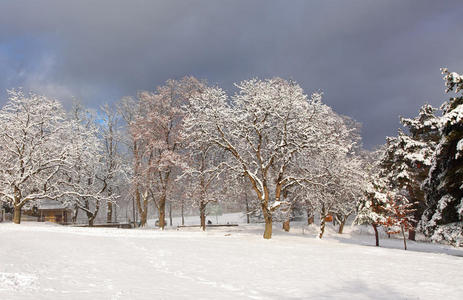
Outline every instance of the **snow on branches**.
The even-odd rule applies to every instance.
[[[152,199],[156,205],[159,212],[159,226],[163,229],[165,225],[165,208],[173,180],[179,175],[181,168],[185,167],[181,145],[183,141],[181,131],[183,127],[184,107],[192,97],[202,89],[203,84],[193,77],[186,77],[180,80],[169,80],[154,92],[139,92],[137,102],[133,104],[138,108],[133,111],[132,119],[129,125],[133,143],[133,150],[135,163],[134,167],[137,205],[142,217],[142,225],[146,224],[147,202],[148,197]],[[143,206],[139,198],[143,197]]]
[[[356,224],[370,224],[374,227],[386,222],[385,212],[388,210],[386,208],[388,204],[387,198],[387,194],[384,181],[380,179],[373,179],[368,185],[365,191],[365,197],[361,199],[358,203],[357,211],[358,211],[355,221]]]
[[[21,217],[21,209],[26,206],[31,206],[43,199],[58,200],[68,202],[78,198],[95,199],[103,199],[100,188],[91,189],[92,183],[89,178],[93,178],[98,168],[97,162],[99,149],[99,144],[95,133],[76,121],[68,118],[64,110],[59,102],[33,93],[26,94],[21,90],[9,90],[9,102],[0,110],[0,145],[0,196],[14,206],[14,221],[19,224]],[[88,164],[90,168],[84,168],[84,163]],[[84,176],[87,180],[81,180]]]
[[[385,227],[386,233],[391,234],[395,234],[402,233],[404,244],[404,249],[407,250],[406,240],[405,235],[405,231],[412,229],[414,229],[414,225],[415,221],[412,214],[417,209],[413,209],[414,203],[410,203],[406,197],[399,194],[389,193],[387,194],[388,204],[385,213],[386,219],[379,224]]]
[[[433,163],[430,169],[428,177],[423,185],[426,192],[426,200],[427,208],[420,222],[420,227],[424,234],[429,237],[434,241],[444,241],[460,246],[463,242],[463,157],[462,153],[463,147],[463,97],[460,93],[457,97],[453,97],[442,105],[443,115],[439,120],[441,137],[433,157]],[[449,72],[445,67],[442,71],[446,85],[446,92],[454,91],[456,93],[463,91],[463,81],[462,76],[454,72]]]
[[[229,100],[225,92],[217,87],[207,87],[191,99],[185,124],[185,128],[196,137],[195,142],[215,145],[228,152],[236,162],[228,168],[241,173],[247,178],[259,201],[266,226],[263,238],[270,238],[272,230],[272,215],[284,201],[282,194],[286,189],[308,179],[300,176],[296,173],[298,157],[320,155],[326,150],[347,151],[350,145],[341,143],[346,135],[346,131],[330,108],[321,103],[321,94],[313,94],[309,99],[297,83],[277,78],[262,80],[254,79],[235,84],[239,91]]]
[[[40,199],[49,198],[55,199],[59,191],[56,182],[60,170],[69,165],[70,155],[73,149],[69,145],[70,126],[66,119],[65,113],[60,103],[34,93],[26,94],[21,90],[8,90],[9,100],[0,112],[0,160],[2,168],[0,168],[0,195],[14,206],[15,215],[13,220],[19,224],[21,209],[26,205]]]
[[[78,103],[75,103],[69,115],[69,121],[71,129],[70,134],[70,142],[73,153],[72,159],[69,163],[69,167],[62,170],[59,182],[60,186],[66,191],[65,196],[57,199],[64,204],[74,206],[74,211],[73,222],[76,221],[79,210],[82,210],[86,214],[89,226],[93,226],[96,217],[103,204],[112,204],[118,196],[107,191],[115,188],[115,184],[110,178],[115,177],[117,173],[115,161],[111,162],[108,158],[104,143],[100,136],[107,137],[105,131],[98,128],[95,113],[85,108]],[[114,164],[108,170],[109,164]],[[101,127],[105,126],[101,123]]]
[[[373,226],[375,232],[376,246],[379,246],[379,240],[378,227],[383,226],[388,234],[402,233],[404,241],[404,247],[406,251],[405,230],[413,229],[413,212],[416,210],[413,207],[414,203],[410,203],[406,197],[400,194],[388,190],[386,182],[382,179],[375,176],[371,180],[365,192],[365,197],[358,202],[358,213],[354,222],[356,224],[368,224]]]

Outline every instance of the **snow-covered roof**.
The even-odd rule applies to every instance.
[[[70,209],[68,205],[65,205],[57,201],[46,199],[42,199],[44,200],[40,200],[37,206],[39,210],[49,210],[66,209]]]

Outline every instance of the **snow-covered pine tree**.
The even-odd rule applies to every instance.
[[[416,220],[420,219],[426,207],[424,201],[424,193],[421,186],[427,175],[431,166],[431,159],[435,150],[439,137],[439,120],[434,113],[437,110],[428,104],[424,104],[421,108],[418,116],[410,119],[406,118],[401,118],[401,122],[408,132],[408,134],[399,129],[398,137],[388,137],[384,151],[379,164],[381,170],[380,174],[387,180],[389,188],[393,190],[405,192],[412,203],[416,203],[414,216]],[[412,226],[409,235],[409,240],[415,240],[415,235],[414,226]]]
[[[434,241],[446,241],[455,245],[459,245],[463,244],[463,145],[463,97],[460,93],[442,105],[443,115],[440,119],[440,129],[441,137],[433,158],[433,163],[424,185],[426,196],[426,203],[428,207],[424,214],[420,223],[420,227],[426,236],[430,237]],[[442,71],[447,88],[446,92],[453,91],[458,94],[463,88],[463,76],[453,72],[449,72],[445,67]]]

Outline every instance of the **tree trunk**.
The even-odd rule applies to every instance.
[[[140,219],[140,226],[143,227],[145,226],[147,222],[148,204],[148,198],[146,195],[143,200],[143,208],[139,209]]]
[[[107,205],[107,220],[106,222],[108,223],[112,223],[113,208],[113,204],[110,202],[108,202]]]
[[[117,211],[117,207],[118,206],[114,205],[114,222],[117,223],[118,223],[118,220],[117,215],[118,217]]]
[[[87,211],[86,213],[88,220],[88,225],[89,227],[93,227],[94,225],[94,221],[96,217],[96,213],[91,214],[93,213]],[[89,209],[88,203],[86,203],[86,208]]]
[[[16,224],[20,224],[21,222],[21,214],[22,206],[24,205],[24,201],[22,205],[21,202],[21,193],[19,189],[15,185],[14,190],[14,201],[13,205],[14,209],[14,213],[13,222]]]
[[[94,221],[96,217],[96,213],[93,214],[89,212],[87,212],[88,224],[89,227],[93,227],[94,225]],[[87,208],[88,210],[88,207]]]
[[[408,235],[408,239],[414,241],[416,240],[416,233],[415,228],[417,224],[417,223],[418,222],[414,221],[409,222],[411,223],[412,227],[409,228]]]
[[[403,225],[401,225],[401,229],[403,237],[404,245],[404,250],[407,250],[406,238],[405,237],[404,229]]]
[[[409,228],[408,239],[414,241],[416,240],[416,234],[415,230],[417,223],[418,222],[414,220],[418,220],[421,219],[421,216],[423,212],[423,209],[420,209],[420,205],[416,205],[419,203],[423,203],[424,201],[423,196],[419,196],[415,194],[413,189],[409,184],[408,189],[408,190],[410,197],[410,202],[417,202],[413,206],[414,209],[416,209],[413,214],[414,218],[410,222],[412,226],[412,227]],[[419,198],[416,197],[418,196]]]
[[[160,227],[163,231],[165,227],[165,199],[161,198],[159,202],[159,229]]]
[[[291,231],[290,230],[290,220],[288,219],[284,221],[283,224],[283,229],[287,232]]]
[[[136,204],[140,218],[140,226],[145,226],[147,221],[148,205],[148,197],[147,193],[146,193],[142,195],[140,191],[138,186],[137,185],[135,192],[135,196]],[[134,219],[136,227],[138,227],[138,225],[136,221],[136,216],[134,212]],[[141,200],[142,196],[143,198],[143,203]]]
[[[375,232],[375,236],[376,246],[379,246],[379,237],[378,233],[377,226],[376,224],[372,224],[373,227]]]
[[[134,202],[136,202],[136,208],[137,208],[141,218],[142,218],[141,192],[140,190],[139,183],[140,182],[136,181],[135,186],[135,198],[132,198],[133,213],[133,217],[134,227],[138,227],[138,225]],[[137,141],[132,137],[133,147],[132,149],[134,157],[134,165],[133,169],[134,171],[134,175],[137,176],[141,175],[139,171],[140,164],[140,160],[138,150]]]
[[[93,213],[87,211],[88,224],[90,228],[94,226],[94,220],[95,220],[97,215],[99,211],[100,205],[99,201],[98,200],[95,204],[95,209]],[[90,208],[90,206],[88,200],[86,200],[85,207],[88,211]]]
[[[320,216],[320,231],[319,238],[321,239],[324,233],[326,222],[326,216],[327,214],[325,210],[325,206],[323,204],[322,206]]]
[[[138,226],[136,218],[135,200],[135,197],[132,197],[132,213],[134,228],[136,228]],[[137,190],[136,193],[138,194]]]
[[[271,239],[272,233],[272,216],[270,210],[269,212],[266,204],[262,204],[262,208],[265,222],[265,226],[264,235],[263,234],[264,239]]]
[[[343,233],[343,229],[346,221],[346,219],[344,219],[340,222],[339,227],[338,233],[341,234]]]
[[[74,209],[72,216],[72,223],[75,224],[76,224],[78,215],[79,209],[77,205],[76,206],[75,204]]]
[[[169,215],[170,225],[171,227],[173,223],[172,216],[172,204],[170,200],[169,202]]]
[[[181,205],[181,217],[182,227],[184,224],[184,200],[182,200]]]
[[[247,193],[245,193],[245,197],[246,211],[246,219],[248,225],[250,222],[250,218],[249,203],[247,195]]]
[[[264,239],[271,239],[272,233],[272,219],[271,216],[268,220],[266,217],[265,221],[265,225],[264,236],[263,234]]]
[[[16,224],[20,224],[21,222],[21,211],[22,207],[20,206],[14,206],[14,213],[13,222]]]
[[[206,227],[206,203],[205,205],[202,201],[200,204],[200,222],[202,230],[205,231]]]
[[[314,223],[314,216],[310,216],[309,218],[308,216],[308,220],[307,224],[310,225]]]
[[[307,225],[310,225],[314,223],[314,219],[313,212],[309,209],[307,209]]]
[[[326,223],[325,219],[326,218],[321,216],[320,225],[320,229],[319,238],[321,239],[324,233]]]

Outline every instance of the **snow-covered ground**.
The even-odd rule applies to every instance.
[[[247,299],[463,299],[463,249],[419,242],[409,243],[409,251],[402,250],[402,241],[398,239],[382,239],[380,248],[372,246],[374,238],[364,229],[346,227],[347,233],[340,236],[329,228],[326,236],[322,240],[316,239],[316,228],[303,228],[302,224],[296,224],[289,233],[282,232],[276,224],[273,238],[267,241],[262,238],[263,225],[257,224],[223,228],[211,228],[201,233],[198,228],[167,229],[163,232],[152,229],[137,230],[98,228],[75,228],[49,224],[31,223],[18,224],[0,223],[0,299]],[[242,216],[230,215],[219,222],[243,221]]]

